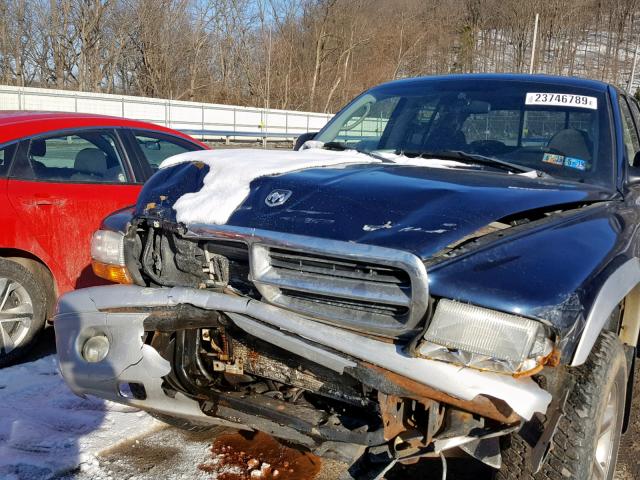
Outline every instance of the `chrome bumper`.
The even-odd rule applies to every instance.
[[[407,356],[397,346],[312,320],[257,300],[188,288],[149,288],[117,285],[80,290],[61,297],[54,321],[61,372],[69,385],[77,394],[89,394],[150,410],[198,420],[214,421],[201,412],[197,402],[179,394],[174,398],[167,397],[161,388],[162,378],[170,372],[171,366],[151,346],[143,344],[144,322],[149,313],[120,313],[124,310],[139,307],[163,307],[188,304],[204,309],[225,312],[237,325],[248,333],[339,372],[355,364],[352,358],[365,361],[463,400],[470,401],[481,394],[503,400],[521,417],[529,420],[535,412],[545,413],[552,396],[529,378],[516,379],[509,376],[463,368],[441,362]],[[100,363],[88,363],[82,358],[81,349],[85,340],[96,333],[107,336],[111,346],[106,358]],[[147,393],[145,400],[123,397],[119,392],[119,383],[142,383]],[[120,312],[104,311],[118,308]]]

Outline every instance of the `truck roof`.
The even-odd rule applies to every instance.
[[[380,87],[399,84],[414,85],[426,82],[451,81],[457,80],[478,81],[502,81],[523,82],[571,86],[590,89],[605,92],[610,85],[604,82],[590,79],[564,76],[559,76],[536,74],[491,73],[479,73],[477,74],[457,74],[441,75],[417,77],[392,81],[380,85]]]

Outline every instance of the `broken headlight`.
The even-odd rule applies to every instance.
[[[512,374],[524,374],[538,369],[553,351],[553,344],[548,328],[540,322],[526,318],[449,300],[445,299],[439,301],[435,313],[422,342],[418,346],[418,355],[483,370],[488,370]]]

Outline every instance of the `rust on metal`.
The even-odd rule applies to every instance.
[[[394,438],[402,432],[406,430],[403,420],[404,420],[404,403],[400,397],[379,393],[378,396],[381,415],[383,421],[384,435],[385,440],[390,440]]]
[[[99,312],[106,313],[146,313],[154,311],[153,307],[142,307],[138,306],[136,307],[129,306],[124,307],[114,307],[102,308],[98,309]]]
[[[470,401],[460,399],[435,389],[372,364],[361,362],[359,366],[371,370],[378,376],[382,377],[396,387],[396,393],[400,390],[402,396],[422,402],[426,400],[434,400],[446,404],[507,424],[514,424],[521,421],[521,417],[514,412],[506,403],[498,399],[494,399],[483,396],[478,396]]]
[[[515,378],[529,377],[537,374],[543,370],[545,366],[556,367],[560,364],[561,352],[555,347],[550,354],[540,360],[536,367],[527,371],[514,373],[512,376]]]
[[[524,372],[517,372],[511,375],[515,378],[522,378],[531,376],[535,375],[544,369],[544,365],[542,364],[538,364],[537,366],[532,369],[528,370]]]
[[[556,367],[561,364],[560,363],[561,357],[561,353],[559,349],[558,348],[554,348],[552,352],[548,355],[543,363],[544,365],[552,367]]]

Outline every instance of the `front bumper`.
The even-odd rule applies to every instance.
[[[552,396],[529,378],[516,379],[509,376],[463,368],[441,362],[411,357],[405,354],[398,346],[315,321],[271,305],[247,298],[188,288],[148,288],[116,285],[79,290],[66,295],[60,300],[54,322],[60,366],[63,376],[73,391],[79,394],[89,394],[153,411],[203,422],[229,425],[228,421],[216,419],[203,413],[198,402],[179,393],[172,398],[166,395],[162,387],[163,379],[171,370],[171,364],[159,355],[153,347],[144,343],[145,321],[150,315],[149,308],[170,307],[186,304],[207,310],[224,311],[241,330],[339,373],[365,364],[388,373],[390,377],[418,384],[464,402],[478,402],[489,398],[503,401],[520,417],[527,420],[536,412],[545,413]],[[87,363],[81,355],[82,346],[88,337],[103,334],[109,339],[110,349],[105,359],[98,363]],[[121,386],[131,383],[143,384],[147,397],[143,399],[122,395]],[[233,426],[243,428],[242,423]]]

